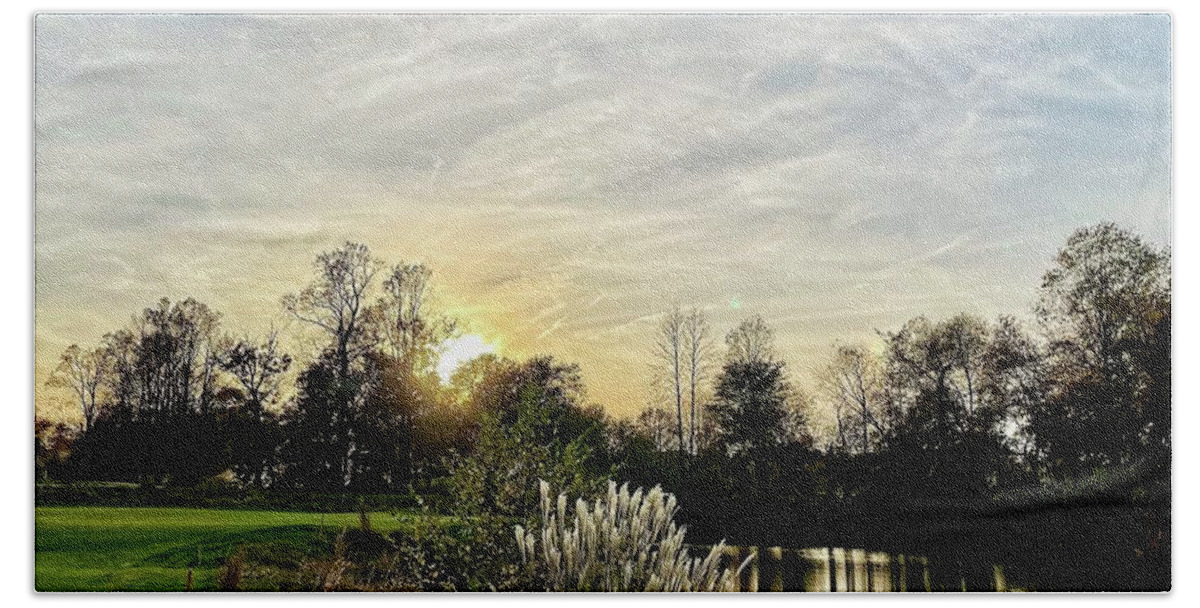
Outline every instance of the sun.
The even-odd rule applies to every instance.
[[[441,346],[441,354],[437,368],[437,372],[443,383],[448,383],[450,378],[460,365],[483,354],[496,352],[496,346],[492,343],[486,342],[481,336],[474,334],[467,334],[462,336],[445,340]]]

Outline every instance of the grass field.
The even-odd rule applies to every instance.
[[[319,513],[171,508],[109,507],[37,507],[35,511],[35,588],[39,591],[184,591],[189,564],[195,564],[194,590],[215,590],[217,571],[223,561],[240,546],[256,561],[291,566],[326,549],[327,541],[342,528],[359,526],[358,513]],[[397,514],[371,513],[372,528],[382,533],[406,528],[416,515],[410,511]]]

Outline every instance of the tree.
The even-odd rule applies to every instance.
[[[1077,230],[1056,257],[1057,266],[1044,274],[1040,298],[1036,311],[1051,339],[1054,354],[1070,356],[1079,366],[1099,371],[1107,379],[1117,379],[1127,374],[1128,361],[1126,355],[1132,345],[1144,340],[1146,335],[1170,307],[1170,251],[1153,249],[1135,235],[1109,223]]]
[[[399,432],[407,438],[406,445],[409,452],[402,457],[412,468],[440,460],[435,448],[443,444],[446,432],[438,426],[455,420],[446,412],[437,412],[440,379],[436,372],[443,342],[455,335],[456,325],[452,320],[431,313],[429,305],[431,270],[422,264],[396,264],[383,282],[383,294],[374,307],[374,317],[379,323],[381,352],[398,364],[395,370],[402,378],[394,387],[400,391],[390,395],[389,400],[399,421],[408,426]],[[409,477],[417,471],[409,470]]]
[[[871,446],[881,444],[887,434],[886,419],[883,410],[885,400],[882,370],[879,361],[866,348],[859,346],[839,346],[836,351],[834,358],[822,374],[822,386],[834,405],[837,439],[843,449],[850,450],[852,441],[856,441],[857,452],[867,453],[871,451]]]
[[[471,456],[458,459],[453,468],[453,483],[459,500],[474,506],[483,512],[511,516],[529,512],[537,502],[537,479],[545,479],[580,489],[595,489],[598,481],[612,471],[607,461],[608,441],[603,412],[584,406],[584,388],[576,365],[559,363],[546,355],[520,363],[502,360],[490,364],[472,394],[472,409],[480,414],[477,448]]]
[[[366,332],[369,327],[366,318],[368,292],[379,266],[365,244],[347,242],[342,248],[318,255],[315,264],[317,276],[310,285],[298,293],[284,296],[283,308],[300,321],[313,325],[328,333],[332,337],[337,372],[344,376],[349,374],[351,364],[373,346]]]
[[[367,437],[378,437],[380,429],[372,428],[371,424],[385,418],[377,412],[380,394],[369,394],[369,389],[383,390],[378,378],[378,366],[385,361],[377,356],[377,319],[373,318],[375,309],[369,302],[371,287],[380,265],[364,244],[347,242],[341,248],[318,255],[314,264],[317,275],[308,287],[283,299],[283,308],[296,319],[317,327],[328,334],[332,344],[300,376],[296,406],[288,421],[288,448],[291,483],[329,488],[350,486],[371,467],[358,460],[367,457]],[[379,449],[377,445],[374,457],[378,466]]]
[[[417,419],[422,415],[425,404],[434,402],[434,397],[426,392],[429,387],[421,385],[418,379],[408,373],[406,363],[382,352],[373,352],[366,356],[365,372],[362,376],[361,397],[352,411],[356,485],[360,490],[369,487],[382,489],[409,482],[414,474],[414,445],[417,440]]]
[[[150,482],[190,483],[219,472],[228,467],[228,454],[221,421],[220,379],[218,334],[220,315],[192,298],[174,303],[163,297],[156,306],[149,307],[133,318],[130,327],[106,335],[98,356],[106,360],[103,393],[107,402],[101,409],[104,413],[94,419],[71,457],[91,460],[86,469],[105,479],[140,480]]]
[[[423,264],[396,264],[383,283],[383,295],[378,303],[383,345],[391,356],[402,362],[408,373],[429,372],[436,367],[440,354],[437,348],[447,339],[454,336],[456,325],[452,320],[431,315],[428,309],[429,283],[433,272]]]
[[[1127,461],[1153,437],[1158,448],[1169,442],[1169,416],[1160,413],[1169,410],[1169,347],[1171,294],[1169,249],[1157,249],[1128,232],[1110,223],[1077,230],[1058,254],[1055,267],[1045,274],[1036,312],[1049,342],[1048,359],[1052,381],[1046,406],[1031,420],[1039,447],[1049,460],[1051,469],[1065,475]]]
[[[988,328],[985,322],[969,315],[959,315],[938,323],[932,323],[922,316],[908,322],[897,332],[884,334],[887,360],[886,380],[889,397],[897,401],[893,407],[899,415],[916,405],[922,395],[944,395],[939,402],[947,409],[936,413],[934,418],[944,425],[946,433],[965,429],[975,415],[979,400],[978,387],[987,340]]]
[[[341,356],[331,350],[327,351],[300,373],[297,382],[297,396],[284,421],[285,442],[282,447],[285,470],[285,484],[306,489],[340,490],[350,485],[354,478],[354,461],[357,451],[354,432],[356,403],[362,396],[360,376],[341,374]]]
[[[731,362],[740,363],[763,362],[770,362],[776,359],[773,331],[769,328],[761,317],[757,315],[744,321],[726,336],[725,340],[727,348],[726,360]]]
[[[636,419],[634,426],[635,432],[649,441],[656,451],[663,452],[674,448],[671,441],[673,434],[673,426],[672,416],[664,409],[652,406],[643,409]]]
[[[273,403],[278,394],[284,374],[291,365],[292,359],[290,355],[281,352],[278,345],[277,333],[273,328],[262,342],[257,342],[244,338],[234,343],[219,356],[219,366],[237,381],[245,395],[245,407],[256,415],[261,414],[265,407]]]
[[[1002,316],[994,326],[983,356],[983,373],[980,389],[981,399],[995,416],[1012,448],[1034,473],[1039,472],[1041,459],[1030,422],[1037,412],[1044,407],[1047,384],[1045,353],[1017,320],[1009,316]]]
[[[680,458],[682,459],[687,449],[684,431],[683,402],[683,381],[685,361],[685,327],[688,321],[676,305],[665,314],[659,326],[655,344],[655,355],[663,375],[660,379],[667,387],[673,397],[676,417],[677,445]]]
[[[743,361],[731,361],[726,363],[718,379],[712,410],[720,430],[720,436],[728,454],[743,453],[752,454],[761,449],[783,443],[787,434],[785,426],[790,388],[783,375],[783,363],[759,360]]]
[[[218,349],[216,342],[220,316],[205,305],[191,298],[175,303],[163,297],[157,307],[146,308],[134,321],[131,341],[124,336],[114,337],[116,348],[132,347],[133,353],[112,355],[118,359],[125,358],[133,367],[119,370],[132,376],[129,380],[134,388],[132,396],[135,416],[147,416],[153,418],[167,418],[188,412],[208,413],[215,387]]]
[[[82,419],[82,431],[86,432],[95,422],[100,415],[103,402],[102,390],[107,382],[112,366],[111,356],[105,348],[85,350],[73,344],[62,353],[58,367],[51,374],[47,384],[71,389],[78,400]]]
[[[694,456],[698,451],[698,435],[697,416],[700,408],[698,402],[700,392],[708,374],[712,349],[709,325],[704,312],[694,307],[685,318],[683,328],[683,344],[686,355],[687,376],[689,392],[690,426],[688,441],[690,451]]]
[[[479,381],[472,396],[472,408],[482,416],[493,415],[501,426],[509,426],[518,422],[524,407],[530,435],[537,443],[546,445],[556,441],[566,443],[591,430],[597,423],[597,413],[585,407],[585,390],[577,364],[561,364],[549,356],[538,356],[521,363],[503,360],[492,366],[484,378]]]
[[[743,322],[726,336],[727,351],[725,364],[717,381],[714,401],[711,408],[716,420],[722,442],[730,454],[741,452],[750,454],[758,450],[785,442],[787,435],[788,402],[792,395],[792,390],[784,375],[784,363],[776,360],[772,332],[758,315]]]
[[[886,349],[886,388],[890,413],[894,421],[887,441],[889,461],[894,468],[889,475],[907,471],[908,488],[925,495],[969,494],[982,492],[1010,473],[1012,463],[1003,441],[1000,412],[995,404],[980,400],[991,331],[985,322],[967,315],[959,315],[938,323],[920,317],[909,321],[897,332],[884,334]]]
[[[62,422],[56,422],[35,416],[35,435],[34,439],[35,447],[35,475],[37,480],[42,481],[58,476],[71,451],[72,443],[78,438],[80,429],[74,428]]]
[[[292,361],[290,356],[279,351],[276,332],[272,329],[261,343],[244,338],[230,345],[220,357],[219,364],[239,385],[240,389],[231,389],[240,405],[229,419],[230,431],[230,463],[234,474],[245,483],[267,486],[271,481],[270,475],[276,464],[276,448],[282,440],[281,430],[273,410],[267,409],[277,403],[282,379]]]

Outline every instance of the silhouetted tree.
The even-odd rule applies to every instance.
[[[131,381],[134,418],[164,419],[187,412],[208,413],[216,385],[219,316],[205,305],[190,298],[174,304],[164,297],[156,307],[148,308],[134,319],[131,344],[121,337],[117,341],[123,346],[127,343],[133,350],[131,355],[113,355],[118,359],[125,358],[134,367],[119,371],[131,376],[120,380]]]
[[[674,435],[672,416],[665,409],[651,406],[643,409],[636,419],[633,428],[633,432],[646,439],[656,451],[664,451],[675,449],[671,440]]]
[[[266,486],[270,483],[271,475],[277,464],[277,449],[283,439],[276,411],[267,409],[276,405],[284,373],[290,368],[291,357],[279,350],[276,332],[272,329],[261,343],[245,338],[234,343],[220,356],[219,364],[240,386],[236,389],[229,389],[239,406],[228,418],[230,443],[230,460],[233,473],[244,483]]]
[[[405,486],[410,479],[415,409],[409,377],[402,372],[402,363],[383,353],[370,352],[360,357],[349,375],[340,374],[338,355],[330,349],[300,374],[298,382],[298,395],[284,422],[285,445],[282,451],[286,468],[285,483],[290,486],[329,491],[340,490],[374,491]]]
[[[361,398],[361,378],[357,375],[343,374],[340,369],[342,355],[330,349],[300,373],[297,382],[297,396],[284,421],[285,442],[282,449],[286,486],[334,491],[343,489],[353,481],[356,446],[354,433],[356,401]]]
[[[374,339],[366,333],[371,327],[367,320],[369,290],[379,265],[365,244],[347,242],[343,247],[319,255],[315,261],[316,277],[310,285],[298,293],[283,298],[283,308],[300,321],[313,325],[328,333],[333,340],[335,371],[344,376],[349,374],[352,362],[374,347]]]
[[[80,431],[62,422],[57,422],[35,416],[34,458],[35,468],[35,480],[44,481],[61,477],[64,464],[67,460],[73,443],[80,435]]]
[[[375,305],[373,316],[379,325],[380,351],[398,364],[394,369],[403,379],[393,387],[405,392],[389,397],[399,421],[409,426],[399,432],[407,438],[405,443],[409,452],[402,457],[411,469],[404,474],[409,477],[419,468],[435,465],[441,460],[440,451],[448,446],[442,442],[448,438],[441,424],[453,423],[454,417],[447,410],[438,411],[440,379],[436,370],[441,353],[442,344],[457,333],[456,325],[452,320],[434,313],[430,306],[430,282],[433,272],[423,264],[396,264],[383,282],[382,295]]]
[[[742,361],[730,360],[725,365],[717,381],[715,396],[711,409],[720,430],[720,439],[727,452],[752,454],[761,449],[783,443],[787,434],[784,426],[790,389],[784,377],[782,363],[759,360]]]
[[[587,430],[596,422],[593,415],[588,413],[585,407],[585,391],[578,366],[573,364],[561,364],[548,356],[538,356],[521,363],[505,361],[491,369],[489,374],[477,385],[473,397],[474,407],[478,412],[495,414],[500,425],[515,424],[522,407],[538,413],[537,422],[532,424],[530,435],[543,445],[555,440],[570,441]]]
[[[900,470],[909,471],[906,480],[909,488],[924,494],[980,493],[998,482],[999,478],[1008,474],[1012,464],[1004,447],[1001,425],[1003,411],[998,405],[980,399],[990,332],[983,321],[965,314],[933,324],[923,317],[911,320],[897,332],[886,334],[888,396],[894,401],[890,410],[899,417],[888,440],[888,454],[893,476]]]
[[[747,455],[787,441],[789,436],[787,421],[789,414],[789,401],[794,393],[784,374],[784,363],[777,360],[772,333],[760,316],[755,316],[740,324],[725,337],[727,348],[724,366],[716,382],[714,400],[710,407],[719,431],[720,442],[728,454],[742,453]]]
[[[881,366],[877,358],[864,347],[852,346],[839,346],[836,351],[834,358],[822,375],[822,385],[834,408],[837,440],[843,450],[866,453],[871,451],[872,446],[881,444],[888,433],[883,379]]]
[[[1169,401],[1170,252],[1153,248],[1136,236],[1110,223],[1077,230],[1058,254],[1056,267],[1045,274],[1037,314],[1050,341],[1049,360],[1052,382],[1045,406],[1036,412],[1031,421],[1036,441],[1052,472],[1068,475],[1094,467],[1125,462],[1152,437],[1161,445],[1169,440],[1169,416],[1164,416]]]
[[[273,328],[262,342],[256,342],[249,339],[242,339],[234,343],[219,355],[219,364],[240,386],[245,395],[244,408],[255,415],[262,413],[265,407],[273,404],[279,392],[284,374],[290,367],[292,360],[291,356],[279,350],[277,332]]]
[[[1014,318],[1003,315],[994,326],[983,356],[983,373],[980,385],[980,395],[1003,429],[1005,438],[1014,453],[1018,454],[1033,473],[1041,473],[1040,459],[1030,422],[1034,413],[1043,407],[1048,379],[1044,351]]]
[[[598,487],[597,482],[610,474],[613,467],[606,420],[601,409],[584,405],[584,388],[577,365],[557,363],[547,355],[519,363],[504,360],[494,361],[485,368],[472,396],[473,408],[480,416],[477,448],[471,456],[460,459],[455,463],[453,477],[457,495],[483,512],[511,516],[532,512],[527,509],[537,504],[537,479],[553,480],[586,493]]]
[[[52,373],[47,383],[50,386],[64,387],[72,390],[78,400],[80,408],[82,431],[86,432],[100,415],[104,397],[103,391],[113,367],[110,353],[104,348],[85,350],[73,343],[61,356],[59,365]]]
[[[698,424],[698,417],[702,409],[698,402],[709,372],[713,350],[709,325],[706,315],[699,308],[693,308],[686,316],[683,327],[683,343],[686,356],[686,364],[689,398],[690,419],[688,443],[690,453],[695,454],[698,450],[698,435],[700,431]]]
[[[430,372],[435,369],[440,356],[439,347],[447,339],[454,336],[456,325],[452,320],[431,313],[428,304],[432,270],[421,264],[396,264],[383,282],[383,295],[377,304],[382,346],[387,353],[402,363],[405,369],[412,374]]]
[[[763,362],[773,362],[777,356],[775,351],[773,331],[769,328],[761,317],[757,315],[744,321],[736,328],[727,334],[725,339],[726,347],[726,361],[738,363]]]
[[[219,315],[191,298],[174,303],[164,297],[155,307],[148,308],[134,318],[130,328],[108,334],[96,357],[105,361],[100,390],[108,403],[98,409],[102,411],[91,423],[72,454],[72,469],[95,478],[188,484],[223,471],[228,465],[228,452],[221,410],[225,405],[217,397],[219,391],[218,340]]]

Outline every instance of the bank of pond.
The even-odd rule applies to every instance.
[[[217,589],[233,555],[246,562],[238,589],[249,591],[312,590],[309,564],[326,559],[336,551],[340,531],[368,527],[375,537],[402,541],[423,518],[433,518],[437,526],[461,525],[450,518],[414,511],[329,513],[163,507],[38,506],[35,511],[35,588],[40,591],[176,591]],[[1042,515],[1045,538],[1014,538],[1004,525],[938,526],[931,522],[924,531],[924,548],[913,542],[907,550],[895,546],[897,535],[877,545],[794,548],[762,546],[727,546],[726,563],[737,564],[754,555],[739,577],[742,591],[779,592],[866,592],[1153,590],[1170,585],[1169,559],[1142,553],[1114,554],[1101,537],[1091,543],[1072,537],[1073,546],[1063,546],[1064,535],[1111,521],[1114,512],[1063,512],[1061,518]],[[694,545],[694,555],[707,552],[707,545]],[[1076,519],[1083,528],[1066,525],[1066,519]]]

